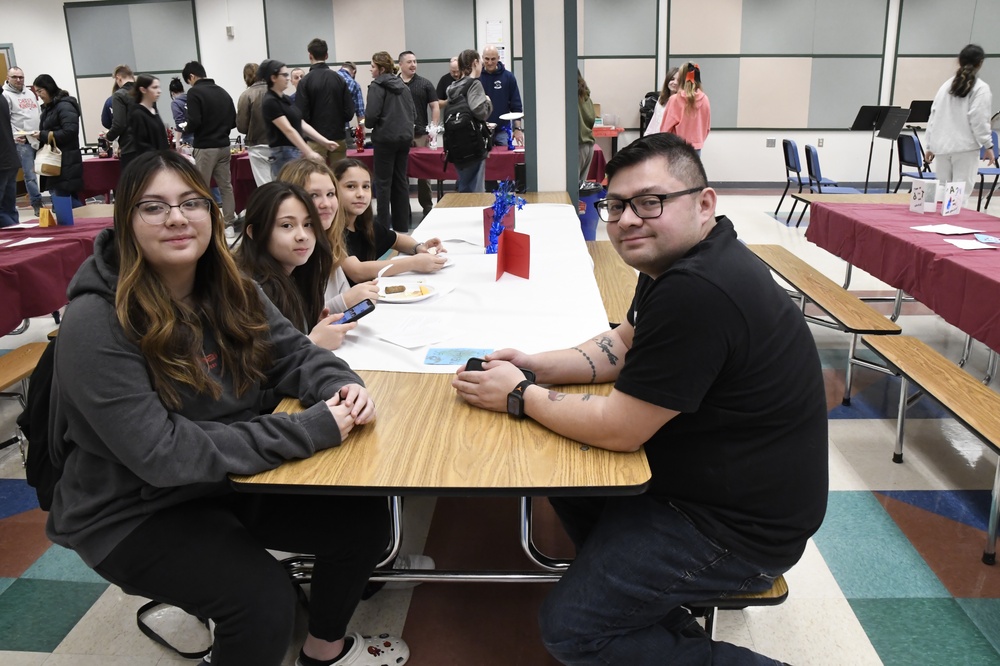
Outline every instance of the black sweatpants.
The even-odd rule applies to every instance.
[[[264,548],[317,555],[311,586],[309,632],[328,642],[342,638],[369,576],[384,553],[389,537],[388,511],[386,498],[234,493],[221,498],[188,502],[156,513],[131,533],[94,570],[128,593],[175,605],[196,616],[216,621],[212,666],[280,664],[292,637],[296,599],[294,588],[282,565]]]

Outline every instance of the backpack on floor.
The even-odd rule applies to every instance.
[[[49,453],[49,436],[48,427],[50,407],[50,394],[53,380],[55,347],[58,337],[54,337],[47,345],[30,377],[26,397],[26,406],[16,422],[28,444],[26,457],[22,451],[26,473],[27,483],[35,489],[40,507],[46,511],[50,509],[55,486],[63,471],[53,463]]]

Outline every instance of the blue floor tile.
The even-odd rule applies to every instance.
[[[991,492],[987,490],[952,490],[948,491],[876,491],[880,494],[977,529],[986,531],[989,513]]]
[[[956,599],[956,601],[995,649],[1000,653],[1000,599]]]
[[[12,578],[6,578],[0,577],[0,594],[10,586],[16,579]]]
[[[0,520],[38,507],[36,490],[27,485],[26,481],[18,479],[0,479]]]

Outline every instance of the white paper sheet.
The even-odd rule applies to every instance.
[[[982,229],[972,229],[949,224],[934,224],[928,225],[910,227],[915,230],[935,233],[943,235],[953,235],[977,233],[983,233]]]
[[[52,237],[29,237],[15,243],[12,243],[6,246],[9,247],[15,247],[28,245],[38,243],[44,242],[52,240]]]
[[[977,240],[965,239],[943,239],[947,242],[952,244],[961,249],[968,250],[991,249],[997,249],[997,246],[983,243]]]

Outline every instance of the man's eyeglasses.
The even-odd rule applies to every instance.
[[[9,76],[10,79],[19,80],[24,80],[25,77],[23,76],[18,76],[13,75]]]
[[[153,201],[138,202],[135,207],[138,211],[141,219],[146,223],[152,225],[163,225],[170,216],[171,209],[178,208],[185,219],[192,223],[204,220],[210,213],[212,201],[206,198],[193,198],[176,205],[170,205],[163,202]]]
[[[682,196],[703,191],[706,187],[696,187],[685,190],[663,194],[644,194],[625,199],[607,198],[595,202],[593,206],[597,209],[599,217],[604,221],[611,223],[618,222],[625,211],[626,205],[631,208],[637,217],[643,219],[655,218],[661,215],[664,202]]]

